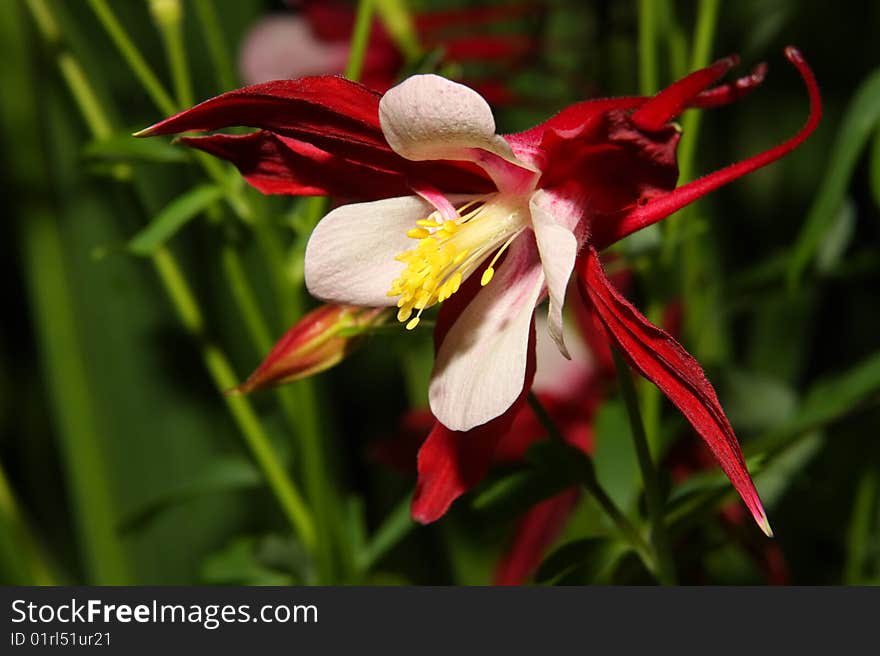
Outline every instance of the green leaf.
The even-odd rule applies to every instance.
[[[597,415],[594,427],[596,444],[592,458],[600,484],[619,507],[626,511],[634,507],[641,489],[641,476],[633,441],[630,436],[629,420],[622,402],[616,398],[603,404]]]
[[[769,509],[777,505],[791,485],[795,478],[803,472],[808,464],[819,452],[823,444],[822,435],[818,432],[809,432],[769,460],[763,468],[755,476],[755,484],[765,507]]]
[[[138,139],[133,137],[128,133],[114,135],[108,138],[92,141],[83,148],[82,153],[87,159],[119,162],[144,162],[161,164],[184,163],[190,160],[186,150],[159,139]]]
[[[295,582],[290,574],[276,569],[261,561],[260,549],[262,545],[260,539],[253,537],[242,537],[234,540],[222,549],[206,558],[201,569],[201,575],[204,583],[218,585],[246,585],[289,586]]]
[[[473,508],[499,519],[509,519],[517,516],[535,504],[548,498],[583,480],[586,468],[592,468],[592,464],[580,450],[557,441],[546,440],[535,444],[529,450],[526,457],[527,465],[489,484],[483,492],[477,495],[473,502]]]
[[[876,207],[880,207],[880,128],[875,132],[870,163],[870,185]]]
[[[828,232],[816,255],[816,267],[819,272],[826,274],[834,270],[840,263],[844,253],[852,241],[855,231],[857,216],[855,205],[850,198],[845,198],[834,220],[829,227]]]
[[[797,397],[793,390],[784,383],[773,377],[756,372],[740,370],[731,370],[726,373],[724,383],[724,406],[730,420],[737,430],[756,431],[768,430],[779,425],[793,415],[797,404]]]
[[[120,531],[127,532],[141,530],[161,513],[173,506],[199,496],[246,488],[254,488],[262,485],[262,478],[259,471],[252,462],[242,457],[227,457],[213,460],[200,472],[196,472],[190,477],[162,489],[160,493],[125,515],[120,525]]]
[[[213,185],[201,185],[185,193],[170,203],[142,230],[129,241],[128,250],[134,254],[144,256],[151,256],[187,223],[223,196],[224,192],[220,187]]]
[[[547,556],[535,575],[535,581],[541,583],[558,583],[564,580],[583,583],[606,582],[617,563],[631,548],[625,543],[614,539],[602,537],[591,537],[576,540],[562,545]]]
[[[865,583],[864,579],[868,576],[867,567],[870,554],[871,535],[873,531],[880,529],[880,517],[878,505],[878,493],[880,493],[880,477],[875,469],[868,469],[862,476],[857,487],[847,539],[847,554],[844,569],[843,579],[845,584],[850,585]]]
[[[871,395],[880,391],[880,352],[844,374],[819,382],[811,388],[795,414],[780,426],[744,446],[744,452],[747,456],[747,467],[754,477],[761,496],[767,507],[771,507],[781,498],[793,479],[819,451],[823,440],[816,430],[854,410]],[[721,500],[732,495],[732,489],[723,474],[716,470],[695,475],[672,491],[668,504],[669,524],[694,521],[698,516],[714,511]]]
[[[825,169],[826,173],[790,258],[787,275],[790,288],[797,285],[802,275],[818,252],[823,241],[827,239],[842,203],[857,161],[880,117],[880,69],[877,69],[863,82],[849,106],[835,141],[835,148]]]
[[[407,494],[398,504],[387,517],[358,555],[357,560],[358,569],[363,572],[367,571],[404,538],[409,534],[416,525],[410,515],[411,496]]]
[[[745,453],[758,453],[781,447],[806,432],[821,427],[846,415],[854,410],[871,396],[880,393],[880,351],[843,374],[818,382],[809,390],[796,415],[776,429],[747,445]]]
[[[732,490],[731,482],[719,468],[712,468],[692,474],[683,482],[675,486],[670,493],[667,502],[667,506],[670,513],[680,514],[682,508],[695,504],[699,505],[703,501],[698,498],[719,493],[725,493]],[[765,458],[761,456],[755,456],[746,461],[747,468],[753,475],[760,470]]]

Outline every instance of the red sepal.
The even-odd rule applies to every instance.
[[[193,131],[210,131],[239,126],[253,127],[265,131],[243,139],[216,136],[206,141],[184,140],[191,144],[230,160],[240,168],[255,170],[255,179],[262,187],[273,189],[273,193],[305,193],[297,190],[302,186],[309,193],[320,193],[322,185],[301,184],[303,178],[334,177],[333,168],[341,169],[353,188],[359,185],[351,180],[364,175],[367,187],[377,172],[404,180],[426,180],[442,191],[462,193],[480,193],[494,190],[494,186],[482,168],[468,162],[438,161],[413,162],[396,154],[385,141],[378,118],[380,94],[362,85],[337,76],[317,76],[288,80],[278,80],[250,86],[217,96],[139,132],[136,136],[152,136]],[[314,166],[316,160],[322,164],[330,163],[329,171],[318,173],[300,168]],[[266,155],[270,161],[263,165],[254,158]],[[381,186],[367,197],[382,197]],[[348,188],[345,197],[357,197]]]
[[[739,444],[713,389],[698,362],[670,335],[652,324],[616,291],[605,276],[597,252],[592,248],[581,260],[578,280],[582,295],[594,307],[610,338],[631,366],[660,389],[681,412],[706,443],[761,528],[770,536],[770,528],[759,497],[746,467]]]
[[[798,133],[786,141],[761,153],[740,162],[728,166],[657,197],[643,199],[642,203],[626,209],[618,219],[606,222],[601,226],[594,226],[594,245],[600,250],[647,226],[660,221],[705,195],[745,175],[774,162],[790,152],[804,142],[817,127],[823,111],[818,86],[813,73],[799,51],[793,47],[788,47],[785,52],[786,56],[799,72],[807,88],[810,100],[810,111],[807,121]]]

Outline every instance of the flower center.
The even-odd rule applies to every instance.
[[[494,274],[494,266],[500,256],[527,224],[529,214],[521,198],[493,194],[475,198],[456,208],[457,216],[455,220],[445,220],[437,210],[426,218],[416,222],[416,227],[408,231],[407,236],[418,241],[416,247],[395,257],[407,265],[399,277],[392,282],[388,297],[398,296],[398,320],[406,323],[407,330],[415,329],[423,310],[452,296],[459,288],[463,280],[476,270],[492,252],[497,251],[481,277],[481,285],[488,285]],[[417,315],[410,319],[415,310]]]

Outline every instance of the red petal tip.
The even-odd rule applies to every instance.
[[[663,129],[671,119],[681,114],[684,109],[711,85],[721,78],[739,62],[739,56],[734,54],[718,60],[709,66],[694,72],[675,82],[655,95],[631,115],[630,119],[635,126],[644,131],[651,132]]]
[[[760,517],[756,519],[758,525],[764,533],[768,538],[773,538],[774,534],[768,520],[766,514],[762,512]]]
[[[740,60],[740,56],[737,54],[732,54],[719,60],[713,65],[718,66],[726,66],[728,70],[734,67],[739,64]]]
[[[822,115],[822,103],[817,81],[809,65],[797,48],[790,46],[785,49],[786,58],[795,66],[805,85],[809,96],[809,112],[806,122],[794,136],[782,143],[763,152],[686,184],[665,195],[631,212],[617,228],[612,240],[601,244],[603,248],[632,233],[665,218],[701,197],[749,173],[776,161],[793,150],[806,140],[818,125]]]
[[[768,69],[768,64],[765,62],[761,62],[756,65],[752,72],[750,76],[751,80],[756,84],[760,84],[765,79]]]
[[[440,517],[435,517],[424,512],[420,510],[416,510],[413,503],[411,510],[411,519],[415,522],[423,526],[425,526],[435,521]]]
[[[798,48],[794,46],[787,46],[784,51],[786,58],[793,63],[805,63],[804,57]]]

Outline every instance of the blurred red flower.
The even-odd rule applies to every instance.
[[[492,104],[498,106],[515,102],[516,94],[506,82],[509,75],[536,53],[540,44],[533,28],[543,14],[543,2],[515,2],[502,5],[416,13],[413,18],[420,45],[428,51],[442,52],[442,62],[466,67],[466,81]],[[353,5],[333,0],[301,0],[287,3],[296,11],[271,14],[261,19],[248,30],[239,49],[239,69],[245,84],[255,84],[277,79],[343,73],[347,63],[355,20]],[[384,92],[396,83],[405,63],[404,56],[379,20],[373,20],[360,79],[368,87]]]

